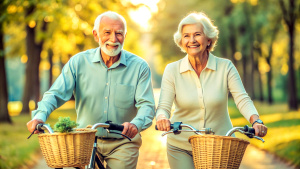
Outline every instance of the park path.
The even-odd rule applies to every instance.
[[[166,137],[161,137],[162,132],[154,130],[154,124],[148,130],[141,132],[143,143],[140,149],[140,154],[137,166],[137,169],[170,169],[167,159],[166,148]],[[249,145],[246,151],[240,167],[240,169],[296,169],[286,164],[286,163],[267,152],[256,148],[256,147]],[[42,156],[41,159],[33,169],[52,169],[47,166],[45,161]],[[154,90],[155,100],[158,104],[159,92],[159,88]],[[72,168],[64,168],[67,169],[74,169]]]

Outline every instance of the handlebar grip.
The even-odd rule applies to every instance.
[[[109,123],[109,127],[106,129],[112,130],[123,131],[124,127],[125,126],[113,123]]]
[[[173,129],[174,128],[172,123],[171,125],[170,123],[170,129]],[[158,130],[157,125],[155,125],[155,130]]]
[[[255,136],[255,129],[251,127],[249,127],[248,132],[254,134]]]
[[[39,131],[44,131],[43,127],[43,123],[39,123],[38,125],[37,123],[36,129]]]

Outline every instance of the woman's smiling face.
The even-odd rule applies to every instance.
[[[203,54],[206,49],[209,44],[210,46],[211,40],[208,39],[203,32],[203,29],[201,24],[190,24],[188,25],[184,25],[182,29],[182,35],[181,44],[182,48],[186,51],[188,55],[193,56],[197,56]]]

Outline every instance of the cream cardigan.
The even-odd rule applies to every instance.
[[[216,57],[210,53],[206,67],[204,68],[199,78],[190,63],[187,56],[178,61],[168,64],[164,71],[159,102],[156,114],[156,118],[163,113],[169,119],[171,115],[171,109],[174,101],[175,106],[175,110],[171,119],[171,123],[180,121],[199,129],[208,127],[213,129],[216,135],[225,135],[228,130],[232,128],[232,123],[231,123],[228,111],[228,94],[231,92],[238,109],[245,118],[249,121],[251,115],[258,113],[252,101],[246,92],[243,85],[237,70],[230,60]],[[168,143],[174,146],[191,151],[191,146],[188,141],[188,137],[195,134],[186,132],[178,135],[170,134],[168,136]]]

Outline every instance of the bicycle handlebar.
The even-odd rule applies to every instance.
[[[214,134],[214,131],[210,128],[204,128],[200,130],[198,130],[191,126],[186,124],[182,124],[182,122],[173,122],[175,123],[170,125],[171,129],[172,130],[163,133],[162,136],[164,136],[167,134],[173,133],[176,134],[180,134],[181,131],[186,132],[193,132],[198,135],[202,135],[202,133],[209,134]],[[263,142],[265,142],[263,138],[256,136],[255,135],[255,129],[246,125],[243,127],[235,127],[231,129],[227,132],[225,136],[231,136],[233,133],[238,132],[239,132],[249,137],[250,138],[254,138],[259,140]],[[182,127],[185,127],[191,129],[189,130],[182,130]],[[155,129],[158,130],[157,126],[155,126]]]
[[[41,123],[36,126],[36,130],[41,131],[47,130],[49,133],[54,133],[54,132],[50,126],[46,124]]]
[[[210,128],[204,128],[200,130],[195,129],[195,128],[190,125],[186,124],[182,124],[182,122],[175,122],[175,123],[170,125],[171,129],[172,130],[163,133],[162,136],[166,136],[165,135],[170,133],[179,134],[183,131],[184,132],[193,132],[198,135],[202,135],[202,133],[209,134],[214,134],[214,131]],[[188,128],[191,130],[182,130],[182,127]],[[155,126],[155,129],[158,130],[157,126]]]
[[[263,143],[265,142],[263,138],[256,136],[255,135],[255,129],[251,127],[249,127],[246,125],[243,127],[235,127],[229,130],[226,134],[226,136],[231,136],[233,133],[238,132],[239,132],[249,137],[250,138],[255,138],[263,142]]]
[[[112,132],[109,130],[123,131],[124,127],[125,126],[114,123],[110,122],[112,121],[108,121],[104,123],[97,123],[93,125],[91,129],[95,129],[99,127],[101,127],[107,130],[108,133],[112,133],[121,135],[125,137],[126,138],[131,141],[131,139],[127,136],[120,133]],[[54,132],[50,126],[46,124],[42,123],[38,124],[37,124],[36,128],[31,134],[28,138],[29,139],[36,130],[43,132],[46,130],[50,133],[54,133]]]
[[[125,126],[114,123],[110,122],[112,121],[108,121],[104,123],[97,123],[92,126],[92,129],[95,129],[99,127],[102,127],[106,129],[111,130],[123,131],[124,127]]]

